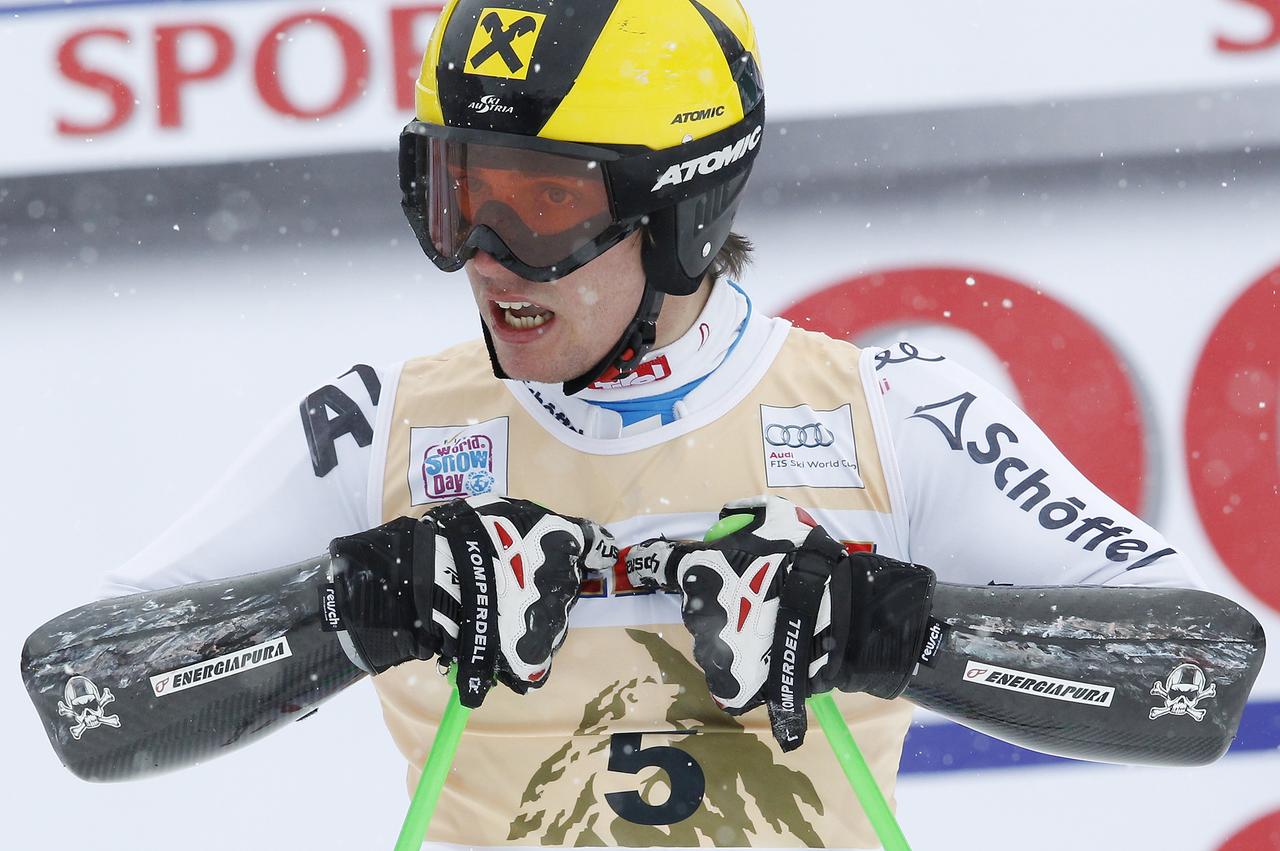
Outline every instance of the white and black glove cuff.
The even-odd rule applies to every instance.
[[[610,534],[592,521],[559,515],[528,501],[486,496],[453,502],[433,509],[419,522],[405,517],[359,535],[335,540],[331,546],[338,601],[354,645],[375,674],[408,660],[440,657],[447,662],[457,661],[460,696],[465,706],[479,706],[495,677],[520,693],[544,683],[549,673],[552,655],[567,636],[568,617],[586,573],[612,567],[617,551]]]
[[[872,555],[851,557],[802,509],[779,497],[759,497],[726,505],[720,516],[738,521],[725,528],[720,524],[706,543],[649,540],[626,551],[628,571],[634,583],[682,593],[684,622],[694,637],[694,660],[703,668],[712,696],[731,714],[739,714],[764,703],[769,708],[774,734],[785,751],[798,746],[808,725],[803,702],[809,695],[837,688],[893,698],[904,688],[914,665],[915,641],[923,641],[933,580],[929,570]]]

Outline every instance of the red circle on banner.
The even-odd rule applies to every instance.
[[[960,268],[914,268],[867,274],[833,285],[796,303],[781,314],[799,326],[848,340],[887,323],[927,322],[966,330],[982,340],[1005,365],[1027,411],[1073,464],[1100,488],[1138,515],[1143,512],[1146,451],[1143,411],[1131,375],[1108,340],[1080,314],[1032,287],[992,273]]]
[[[1280,582],[1275,565],[1280,539],[1280,457],[1276,441],[1280,423],[1280,266],[1259,279],[1230,306],[1212,332],[1195,371],[1185,422],[1187,459],[1191,488],[1201,521],[1221,560],[1243,585],[1273,609],[1280,610]]]
[[[1227,840],[1220,846],[1219,851],[1280,851],[1280,809],[1252,822]]]

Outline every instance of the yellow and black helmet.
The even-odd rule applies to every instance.
[[[764,102],[754,28],[737,0],[454,0],[445,6],[429,44],[417,87],[416,116],[401,136],[401,182],[404,210],[428,256],[444,271],[455,271],[480,249],[526,280],[548,282],[571,273],[643,226],[648,232],[643,254],[648,289],[635,323],[605,367],[634,368],[650,344],[662,295],[693,293],[725,241],[763,134]]]

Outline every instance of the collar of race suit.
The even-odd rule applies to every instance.
[[[559,385],[530,382],[513,382],[529,393],[565,427],[591,437],[603,438],[628,436],[657,428],[675,421],[683,415],[683,402],[696,389],[730,357],[741,340],[753,313],[751,301],[744,291],[733,282],[723,280],[714,285],[704,308],[689,330],[677,340],[648,354],[635,371],[597,381],[573,397],[566,396]]]

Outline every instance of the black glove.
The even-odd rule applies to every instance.
[[[445,504],[429,511],[421,521],[405,517],[357,535],[335,539],[330,546],[336,614],[330,627],[345,630],[362,665],[375,674],[411,659],[426,660],[438,656],[448,664],[456,659],[461,702],[472,708],[480,706],[495,677],[521,694],[546,682],[553,654],[566,638],[568,615],[586,573],[612,568],[618,553],[610,533],[593,521],[559,515],[529,501],[482,495]]]
[[[807,726],[804,699],[833,688],[893,699],[906,687],[925,640],[935,574],[929,569],[868,553],[850,555],[803,511],[780,497],[759,497],[726,505],[708,543],[649,540],[625,551],[628,576],[634,584],[682,592],[684,623],[693,635],[695,660],[704,670],[712,696],[731,714],[741,714],[763,703],[768,705],[773,732],[784,752],[801,745]]]

